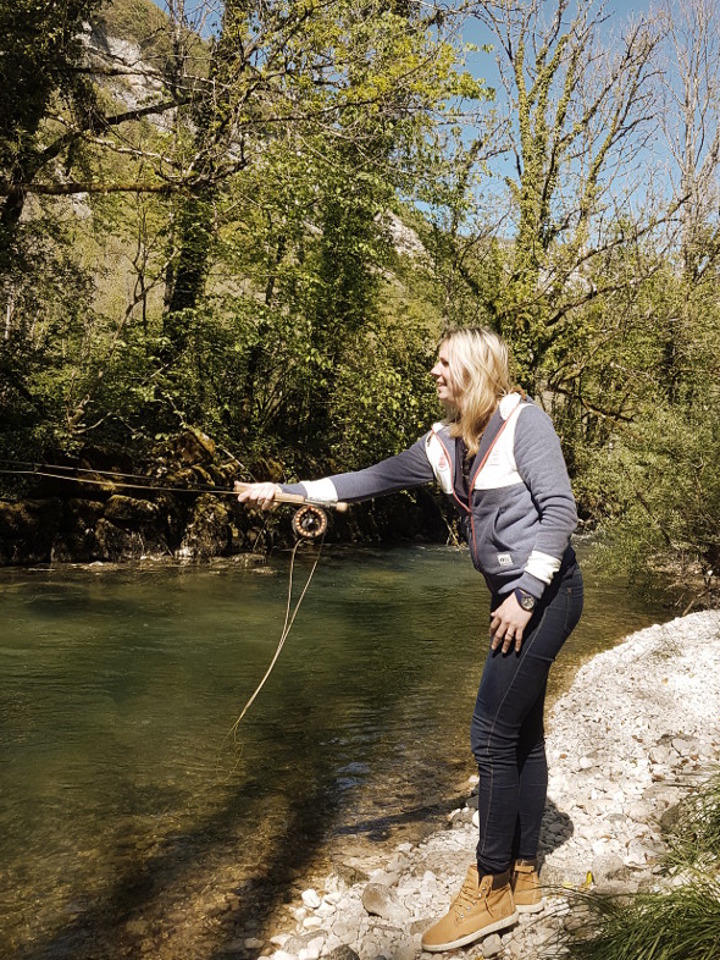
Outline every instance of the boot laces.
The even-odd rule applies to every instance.
[[[462,918],[466,909],[472,909],[483,894],[482,885],[477,883],[473,877],[469,875],[464,882],[453,904],[454,911]]]

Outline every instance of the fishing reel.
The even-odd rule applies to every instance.
[[[327,515],[323,509],[316,505],[306,504],[298,509],[294,514],[292,520],[292,528],[297,537],[301,539],[314,540],[324,535],[327,529],[328,520]]]

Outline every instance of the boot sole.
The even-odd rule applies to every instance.
[[[442,944],[428,945],[422,942],[422,950],[428,952],[445,952],[472,943],[493,933],[497,932],[515,924],[518,920],[517,909],[512,915],[485,926],[456,940],[447,942]]]

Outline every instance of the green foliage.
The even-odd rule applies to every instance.
[[[701,869],[711,872],[720,862],[720,774],[715,773],[703,786],[697,795],[686,799],[677,810],[677,818],[667,838],[669,850],[665,863],[672,871],[696,871]]]
[[[592,892],[572,895],[568,898],[573,923],[565,926],[578,932],[567,935],[562,954],[572,960],[713,960],[717,955],[717,932],[720,927],[720,884],[718,880],[720,849],[720,777],[716,774],[703,784],[697,795],[687,797],[676,809],[676,820],[668,836],[669,851],[665,865],[678,875],[678,883],[655,892],[616,896]]]
[[[69,395],[76,360],[84,356],[83,331],[92,318],[90,302],[92,280],[73,257],[67,230],[49,213],[19,227],[14,248],[14,256],[4,277],[6,294],[5,335],[0,345],[0,446],[16,458],[34,457],[38,447],[70,441],[67,430]]]
[[[437,403],[426,372],[434,361],[431,332],[433,325],[427,317],[417,316],[409,304],[405,316],[389,317],[375,324],[352,342],[348,361],[337,377],[332,400],[332,459],[346,469],[355,469],[366,466],[402,449],[424,432],[432,421],[438,418]]]
[[[205,40],[146,0],[0,1],[0,26],[6,39],[0,69],[8,104],[0,121],[0,184],[4,192],[0,276],[4,328],[0,346],[0,443],[5,454],[36,456],[39,448],[72,449],[89,442],[148,452],[157,435],[196,425],[245,459],[283,463],[286,476],[356,468],[402,449],[439,416],[427,371],[443,326],[484,323],[506,335],[516,359],[518,380],[552,415],[562,438],[584,520],[603,527],[632,577],[667,560],[696,566],[710,584],[720,561],[720,487],[714,465],[720,457],[718,277],[709,254],[698,264],[659,232],[660,213],[613,216],[600,187],[608,155],[603,123],[618,120],[617,147],[630,141],[652,44],[641,30],[614,85],[583,88],[582,58],[600,64],[599,36],[587,16],[543,37],[541,21],[523,20],[523,42],[497,48],[522,60],[507,76],[517,110],[505,121],[485,84],[469,73],[460,34],[420,6],[385,2],[227,3],[218,36]],[[141,49],[137,75],[110,59],[89,67],[79,39],[81,24],[91,18]],[[517,160],[506,194],[493,170],[493,156],[513,144]],[[399,225],[412,229],[419,243],[411,254],[398,252],[392,230]],[[693,229],[711,251],[715,224],[708,219]],[[481,6],[509,16],[506,3]]]
[[[585,932],[569,943],[563,955],[572,960],[715,960],[717,953],[717,932],[720,927],[720,884],[709,876],[702,876],[672,890],[656,893],[635,895],[629,899],[597,894],[586,894],[575,907],[584,910],[587,923],[583,928]]]
[[[139,43],[144,56],[171,55],[171,38],[168,31],[168,19],[158,5],[151,0],[113,0],[113,2],[104,4],[98,12],[97,22],[107,35],[134,43]]]
[[[44,118],[52,96],[57,92],[73,97],[84,95],[87,90],[74,68],[79,56],[79,33],[83,22],[89,19],[102,0],[4,0],[0,5],[0,34],[3,46],[0,58],[0,82],[3,93],[3,108],[0,112],[0,169],[2,177],[11,177],[18,166],[30,161],[36,146],[35,138],[41,122]]]
[[[190,96],[170,126],[140,115],[95,137],[102,115],[123,114],[115,95],[130,95],[125,79],[92,85],[92,121],[70,115],[67,137],[50,119],[50,109],[73,109],[69,89],[59,81],[75,75],[83,54],[76,39],[63,53],[66,70],[37,99],[33,123],[27,105],[17,109],[29,132],[23,149],[50,188],[57,171],[42,162],[48,151],[66,161],[64,173],[98,185],[72,209],[64,200],[25,203],[26,218],[13,224],[14,255],[1,272],[10,307],[1,360],[14,375],[2,398],[10,429],[3,447],[12,454],[43,436],[47,446],[69,448],[89,441],[145,449],[155,435],[197,423],[230,447],[282,453],[291,464],[299,447],[305,458],[328,456],[346,420],[356,356],[377,334],[381,299],[395,255],[383,220],[411,173],[410,156],[428,134],[430,112],[444,93],[475,95],[479,85],[453,75],[455,52],[426,25],[392,7],[339,0],[331,7],[227,4],[221,33],[211,47],[213,88],[199,82],[190,43],[157,8],[139,0],[119,0],[103,11],[99,22],[122,39],[139,44],[154,83],[163,75],[172,96]],[[174,176],[193,167],[189,189],[167,197],[123,198],[122,184],[152,182],[162,170]],[[54,9],[40,4],[38,25],[51,23]],[[378,403],[399,390],[376,384]],[[55,229],[53,218],[67,222],[67,230]]]

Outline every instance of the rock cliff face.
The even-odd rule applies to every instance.
[[[129,40],[108,35],[103,24],[87,25],[84,40],[88,64],[108,73],[103,82],[108,92],[119,105],[130,111],[156,103],[160,103],[163,95],[161,65],[146,59],[139,44]],[[150,116],[151,122],[161,129],[170,130],[173,120],[173,113],[169,112]]]
[[[98,21],[84,24],[83,41],[87,65],[97,70],[97,79],[119,108],[130,111],[162,103],[167,97],[167,83],[171,81],[172,65],[172,32],[170,22],[164,13],[149,0],[116,0],[101,10]],[[146,115],[148,121],[161,130],[170,130],[174,120],[174,111]],[[203,41],[186,30],[184,40],[191,39],[183,45],[204,49]]]

